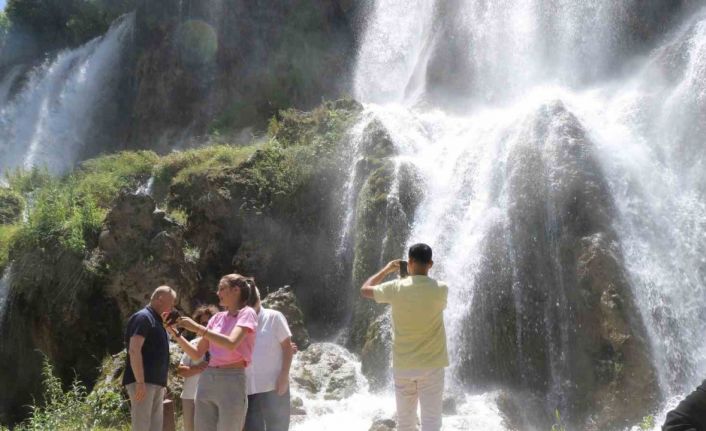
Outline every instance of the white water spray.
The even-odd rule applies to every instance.
[[[115,24],[106,35],[95,39],[76,49],[63,51],[58,56],[32,71],[23,88],[14,97],[10,98],[10,86],[16,78],[12,71],[3,79],[3,103],[0,107],[0,173],[10,168],[21,167],[45,166],[54,172],[62,172],[73,166],[90,137],[100,135],[92,129],[94,118],[101,109],[114,103],[114,79],[120,71],[119,65],[122,55],[122,46],[131,35],[135,16],[131,14],[124,17]]]
[[[656,37],[648,59],[622,57],[636,47],[630,39],[636,23],[645,23],[650,14],[636,2],[604,0],[579,1],[507,0],[495,2],[467,0],[413,4],[391,0],[376,0],[359,53],[355,95],[366,104],[366,114],[381,120],[398,149],[397,159],[413,165],[424,179],[425,199],[417,210],[411,241],[426,241],[435,249],[435,275],[452,286],[446,319],[452,352],[461,352],[465,319],[476,292],[475,277],[493,256],[486,256],[484,246],[493,235],[511,229],[509,215],[524,197],[508,194],[513,175],[521,175],[531,161],[518,156],[526,149],[540,153],[548,180],[547,193],[561,189],[565,168],[557,155],[572,137],[561,127],[568,114],[575,117],[587,135],[617,211],[613,222],[623,255],[630,286],[648,335],[652,360],[658,375],[662,406],[655,414],[657,430],[667,410],[706,376],[706,258],[706,153],[702,144],[706,129],[706,10],[685,19],[680,27]],[[561,332],[548,347],[551,375],[549,404],[560,405],[569,335]],[[495,399],[488,394],[476,395],[467,418],[482,410],[485,418],[502,426]],[[469,99],[460,115],[455,101],[449,106],[433,96],[439,87],[450,86],[437,76],[455,76],[451,96]],[[550,106],[562,106],[561,118],[549,118],[549,131],[536,131],[535,124]],[[464,422],[445,417],[444,430],[481,429],[477,416]],[[377,395],[361,401],[371,408],[355,410],[372,422],[374,408],[386,395]],[[560,295],[547,309],[560,309],[564,300]],[[549,267],[561,268],[557,250]],[[452,355],[453,367],[459,366],[459,355]],[[522,315],[522,304],[516,303],[516,310]],[[560,286],[560,292],[573,287]]]

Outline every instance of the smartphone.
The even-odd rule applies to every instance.
[[[400,278],[404,278],[408,276],[409,275],[408,270],[407,261],[400,261],[400,270],[399,272]]]

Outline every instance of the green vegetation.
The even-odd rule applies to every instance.
[[[639,426],[641,430],[652,430],[655,426],[655,420],[654,415],[648,415],[644,417],[643,418]]]
[[[7,15],[4,11],[0,11],[0,51],[3,47],[7,36],[11,29],[11,23]]]
[[[567,427],[566,426],[563,422],[559,410],[555,410],[555,423],[551,426],[551,431],[567,431]]]
[[[84,162],[73,174],[60,178],[51,177],[46,171],[35,169],[26,172],[16,171],[8,176],[11,192],[18,196],[23,195],[32,203],[28,209],[28,219],[12,237],[16,246],[25,250],[58,246],[79,256],[87,251],[87,246],[93,243],[97,237],[106,212],[113,198],[123,189],[134,190],[149,177],[157,157],[153,152],[124,152]]]
[[[86,387],[75,379],[68,390],[64,391],[60,379],[55,376],[53,368],[46,358],[43,367],[44,402],[42,406],[33,406],[31,416],[24,422],[13,429],[17,431],[87,431],[91,430],[116,431],[128,430],[128,407],[120,393],[110,392],[94,392],[88,395]]]
[[[23,32],[31,32],[41,46],[51,49],[66,46],[76,46],[104,33],[116,17],[132,9],[135,1],[81,0],[8,0],[5,11],[8,22],[5,28],[11,28],[10,35],[15,28]]]
[[[4,271],[8,263],[9,259],[9,249],[15,235],[19,228],[19,225],[0,225],[0,275]]]
[[[25,205],[24,200],[21,195],[12,189],[0,187],[0,225],[9,224],[17,222],[20,218]]]

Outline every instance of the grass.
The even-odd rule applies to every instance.
[[[186,151],[171,153],[160,160],[154,171],[155,187],[158,191],[157,195],[164,195],[172,183],[182,183],[188,181],[192,175],[211,171],[217,171],[227,167],[235,167],[247,160],[261,146],[257,144],[246,146],[235,146],[224,144],[219,144]]]
[[[18,228],[13,229],[11,241],[5,241],[1,238],[8,235],[0,235],[0,263],[4,249],[6,254],[12,243],[24,248],[40,248],[57,245],[73,253],[81,254],[86,252],[90,243],[89,239],[97,237],[106,213],[113,199],[123,190],[134,190],[148,179],[158,158],[155,153],[148,151],[123,152],[90,160],[83,163],[72,173],[64,177],[53,177],[45,170],[35,168],[28,171],[17,170],[9,174],[7,178],[11,190],[24,196],[28,203],[28,220]]]
[[[112,200],[124,189],[133,191],[143,183],[147,181],[159,159],[155,153],[150,151],[139,151],[137,152],[122,152],[89,160],[81,164],[76,174],[76,190],[78,194],[92,197],[98,206],[105,208],[109,206]]]

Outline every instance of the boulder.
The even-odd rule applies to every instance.
[[[341,346],[331,343],[314,343],[304,352],[297,354],[293,362],[291,371],[292,383],[296,389],[307,392],[311,395],[316,395],[328,400],[340,400],[351,396],[362,388],[364,380],[356,367],[356,360],[353,355]]]
[[[369,431],[392,431],[397,429],[396,425],[396,421],[393,419],[376,419],[370,427]]]
[[[304,316],[300,308],[296,297],[293,291],[289,286],[285,286],[266,296],[262,301],[262,306],[268,308],[276,310],[282,313],[285,317],[292,333],[292,341],[297,345],[300,350],[304,350],[308,348],[310,344],[309,335],[304,320]]]

